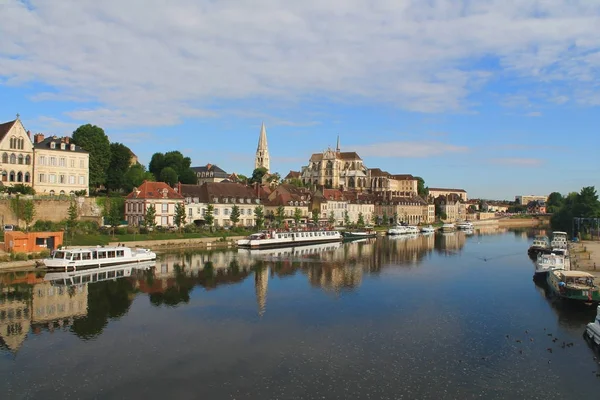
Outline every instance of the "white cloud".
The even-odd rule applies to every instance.
[[[355,151],[362,157],[392,157],[415,158],[421,158],[437,156],[449,153],[463,153],[469,151],[468,147],[449,144],[436,141],[395,141],[397,142],[378,143],[366,145],[355,146],[349,145],[347,149]]]
[[[286,105],[317,97],[338,101],[381,101],[412,111],[431,112],[462,110],[471,103],[470,95],[478,90],[493,76],[547,85],[550,81],[557,90],[548,101],[563,102],[577,92],[582,105],[597,105],[600,31],[600,2],[587,0],[551,0],[540,2],[493,0],[480,1],[364,0],[309,0],[298,2],[279,0],[240,0],[233,2],[190,0],[167,2],[160,0],[64,0],[50,2],[46,0],[6,0],[0,9],[3,19],[0,30],[0,82],[5,85],[21,85],[27,82],[40,82],[61,94],[39,93],[37,99],[55,98],[84,100],[100,106],[81,107],[68,115],[77,120],[97,119],[117,126],[178,124],[183,118],[219,116],[212,106],[218,102],[267,98]],[[260,110],[261,101],[252,103]]]
[[[507,166],[530,167],[537,167],[541,166],[544,162],[543,160],[535,158],[494,158],[489,161],[493,164]]]

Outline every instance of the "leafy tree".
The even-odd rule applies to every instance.
[[[372,222],[374,226],[379,224],[379,218],[377,214],[376,216],[375,212],[372,216]]]
[[[558,230],[569,232],[573,234],[572,229],[574,213],[574,209],[577,204],[579,193],[573,192],[566,196],[563,200],[563,204],[559,210],[552,215],[551,220],[551,225],[553,229]]]
[[[78,215],[78,209],[76,203],[72,200],[68,209],[68,217],[67,221],[68,229],[72,231],[75,227],[77,221]]]
[[[204,217],[204,218],[206,225],[211,226],[213,225],[214,221],[214,207],[212,204],[208,204],[206,210]]]
[[[148,171],[154,175],[155,179],[160,179],[160,174],[162,170],[165,166],[167,166],[165,163],[165,155],[162,153],[154,153],[149,164],[149,166]]]
[[[294,186],[299,187],[305,187],[305,185],[303,181],[299,178],[292,178],[288,180],[288,183]]]
[[[35,216],[36,213],[35,206],[34,202],[31,200],[27,200],[23,202],[22,211],[22,218],[25,222],[26,226],[26,229],[28,229]]]
[[[477,210],[476,206],[472,204],[470,206],[469,204],[468,211],[470,213],[475,213]]]
[[[350,220],[348,211],[346,211],[348,210],[344,211],[344,224],[345,226],[349,226],[350,224]]]
[[[33,187],[29,186],[19,183],[20,184],[15,184],[11,186],[5,187],[1,187],[9,194],[16,194],[31,195],[35,195],[35,191]]]
[[[335,226],[336,219],[335,218],[334,213],[335,212],[331,211],[329,216],[328,221],[331,226]]]
[[[121,143],[110,143],[110,161],[107,173],[106,185],[107,189],[114,191],[124,189],[125,183],[125,173],[129,170],[131,162],[132,154],[131,150],[126,146]]]
[[[111,227],[113,236],[115,232],[115,228],[120,224],[123,218],[123,199],[119,198],[107,198],[104,204],[104,210],[103,214],[105,223]]]
[[[81,126],[74,131],[72,137],[72,142],[89,152],[89,184],[90,188],[96,188],[106,183],[107,177],[107,172],[111,159],[111,154],[110,141],[102,128],[89,124]]]
[[[187,168],[182,171],[179,175],[179,181],[184,184],[197,184],[197,176],[195,172],[190,168]]]
[[[245,184],[248,183],[248,177],[242,174],[237,174],[238,182],[241,183]]]
[[[577,197],[573,212],[575,217],[594,218],[600,216],[600,203],[598,200],[598,196],[594,186],[582,188],[580,192]]]
[[[231,210],[230,219],[230,220],[234,226],[236,226],[240,219],[240,210],[236,203],[234,204]]]
[[[320,213],[318,209],[313,209],[312,212],[312,221],[315,225],[319,225]]]
[[[176,171],[171,167],[164,167],[160,173],[160,177],[159,180],[168,184],[173,187],[178,181],[178,175]]]
[[[417,194],[423,198],[425,199],[428,197],[429,193],[429,188],[425,186],[425,182],[423,178],[419,177],[414,177],[417,181]]]
[[[251,177],[249,181],[249,183],[256,183],[261,184],[264,176],[267,172],[267,169],[263,167],[259,167],[254,170]]]
[[[133,164],[125,173],[123,180],[123,189],[128,193],[132,191],[134,187],[138,187],[145,181],[154,181],[155,179],[154,175],[146,170],[142,164]]]
[[[144,217],[143,224],[146,229],[150,231],[154,229],[156,225],[156,210],[154,205],[152,204],[151,204],[147,207],[146,212]]]
[[[386,211],[384,211],[382,219],[382,225],[387,226],[389,223],[389,217]],[[397,222],[397,215],[396,217],[395,216]]]
[[[174,170],[180,182],[186,184],[197,184],[197,176],[191,168],[191,159],[188,157],[184,157],[182,153],[178,151],[172,151],[164,153],[155,153],[152,157],[149,166],[149,171],[154,175],[156,179],[161,180],[166,182],[166,180],[162,179],[163,170],[166,168],[170,168]]]
[[[362,213],[363,212],[359,212],[358,217],[357,224],[359,227],[363,227],[365,224],[364,217]]]
[[[254,208],[255,223],[257,228],[261,230],[264,225],[265,220],[264,215],[264,210],[262,206],[258,206]]]
[[[295,208],[293,216],[294,221],[296,226],[298,226],[302,217],[302,211],[299,209],[301,208]]]
[[[548,197],[546,203],[547,212],[552,213],[558,212],[565,200],[562,194],[558,192],[552,192]]]
[[[267,182],[270,183],[274,183],[272,182],[279,183],[281,180],[280,174],[276,172],[277,173],[270,174],[267,178]]]
[[[174,222],[175,224],[178,228],[180,230],[182,225],[185,225],[186,221],[186,216],[185,207],[183,203],[177,203],[175,209]]]
[[[280,227],[283,225],[283,222],[285,218],[285,210],[283,205],[279,205],[277,209],[275,214],[275,218],[277,226]]]

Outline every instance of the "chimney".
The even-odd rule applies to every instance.
[[[29,129],[27,132],[27,134],[29,138],[30,140],[31,138],[31,133]]]
[[[40,133],[34,135],[34,144],[36,144],[42,142],[44,139],[44,134]]]

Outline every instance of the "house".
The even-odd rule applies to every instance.
[[[33,144],[30,137],[30,133],[26,131],[17,113],[17,117],[15,120],[0,124],[0,180],[3,185],[8,185],[23,184],[31,187],[33,181]]]
[[[427,202],[417,195],[409,196],[392,196],[390,191],[390,195],[381,197],[375,201],[374,212],[377,217],[385,223],[398,223],[403,222],[411,225],[426,222],[426,215],[429,219],[429,206]]]
[[[208,165],[197,167],[193,167],[191,168],[196,175],[197,179],[197,185],[201,185],[208,182],[220,182],[224,180],[228,180],[230,177],[230,175],[222,169],[215,165],[209,163]]]
[[[34,141],[33,145],[35,157],[33,186],[37,194],[59,195],[70,194],[83,191],[87,194],[89,185],[89,153],[80,147],[72,143],[70,137],[65,137],[59,138],[55,136],[45,138],[43,134],[39,133],[34,135]]]
[[[347,201],[347,207],[348,217],[351,224],[357,224],[361,216],[365,225],[370,225],[373,223],[374,207],[374,200],[375,196],[373,195],[360,192],[345,192],[344,194]]]
[[[301,173],[298,171],[293,171],[289,170],[291,171],[284,177],[283,182],[284,183],[291,183],[294,181],[300,180],[301,178]]]
[[[186,216],[186,222],[201,225],[205,224],[205,218],[207,209],[209,204],[213,206],[213,214],[214,220],[213,225],[226,227],[235,225],[231,222],[231,213],[233,208],[237,206],[240,216],[237,225],[250,227],[255,225],[256,220],[254,210],[262,203],[254,188],[238,183],[226,181],[228,182],[207,182],[199,186],[198,185],[178,184],[177,191],[185,198]]]
[[[468,201],[468,197],[467,192],[463,189],[441,188],[429,188],[429,197],[434,199],[440,196],[448,196],[453,194],[456,195],[464,202]]]
[[[155,222],[157,226],[168,227],[174,225],[175,211],[177,204],[184,204],[184,197],[171,188],[169,185],[163,182],[154,182],[144,181],[138,188],[134,188],[132,192],[126,196],[125,203],[125,218],[129,225],[136,226],[142,225],[148,209],[151,205],[155,207]]]
[[[545,214],[546,212],[546,205],[545,201],[539,200],[532,200],[534,201],[530,201],[527,205],[527,212],[530,214]]]
[[[409,174],[391,174],[378,168],[369,169],[370,183],[370,188],[372,192],[392,192],[397,196],[410,196],[418,194],[418,180],[413,176]]]
[[[310,207],[312,199],[312,194],[307,188],[300,188],[290,184],[282,184],[272,189],[270,193],[264,201],[265,209],[265,215],[268,222],[272,224],[276,219],[277,214],[280,207],[283,209],[284,223],[290,225],[295,223],[294,217],[297,208],[301,216],[300,223],[307,223],[311,218]]]
[[[348,210],[348,206],[349,202],[342,191],[338,189],[323,189],[315,192],[312,204],[313,209],[319,210],[320,220],[327,221],[331,218],[335,221],[334,224],[340,226],[344,225],[345,214]]]

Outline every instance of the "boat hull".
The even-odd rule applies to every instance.
[[[369,233],[365,232],[344,232],[342,233],[344,241],[345,240],[353,240],[360,239],[373,238],[377,236],[376,232]]]
[[[45,268],[49,270],[76,270],[96,268],[110,267],[127,264],[134,264],[143,263],[156,260],[156,256],[153,252],[152,255],[146,256],[142,256],[133,258],[108,260],[104,261],[98,260],[81,261],[76,263],[71,262],[67,264],[53,264],[49,261],[44,261]]]
[[[590,289],[574,288],[566,286],[561,288],[559,285],[560,280],[553,271],[548,271],[546,280],[548,287],[554,295],[563,299],[586,303],[596,303],[600,302],[600,289],[597,287]]]

